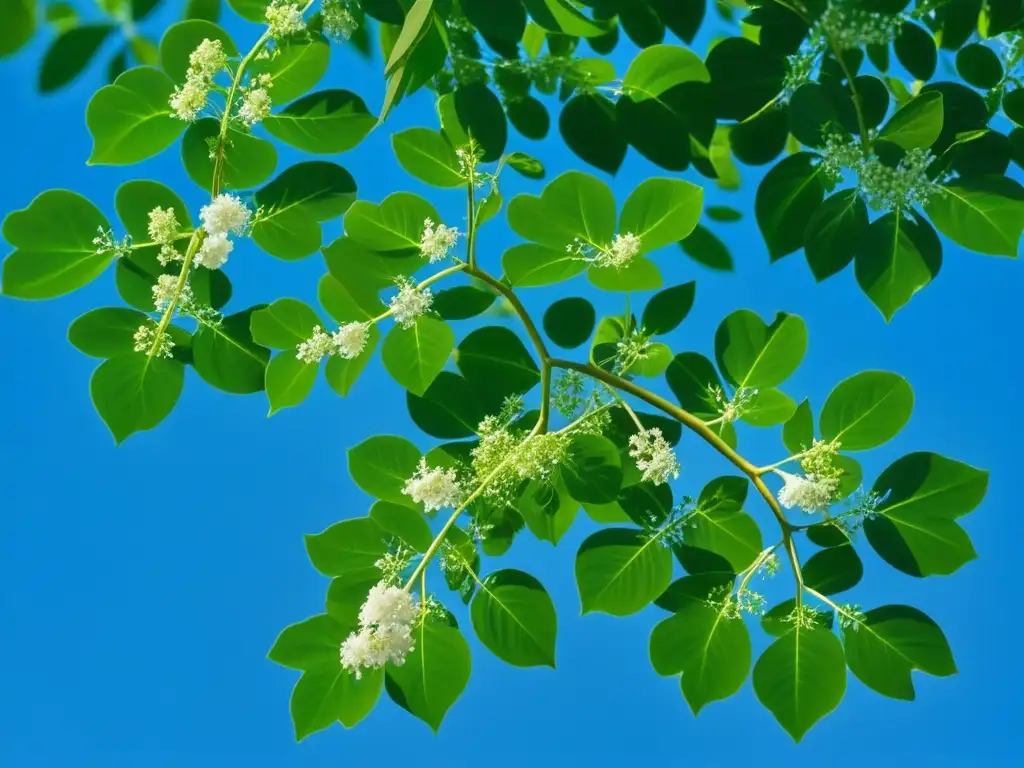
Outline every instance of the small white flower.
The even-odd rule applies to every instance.
[[[210,81],[216,74],[227,66],[227,57],[223,50],[221,40],[204,39],[200,44],[190,55],[190,68],[187,77],[192,78],[203,78]]]
[[[596,265],[603,267],[612,267],[619,269],[626,267],[640,251],[641,239],[632,233],[616,235],[611,245],[597,254],[594,261]]]
[[[395,319],[403,328],[407,329],[413,327],[417,318],[427,312],[432,305],[433,297],[429,289],[419,290],[413,282],[405,278],[399,278],[396,282],[399,288],[399,293],[390,300],[390,308]]]
[[[421,238],[420,245],[421,254],[429,259],[431,264],[446,258],[451,248],[455,246],[460,234],[458,229],[448,227],[442,224],[435,226],[433,221],[429,218],[424,221],[424,231]]]
[[[263,88],[255,88],[246,92],[237,116],[246,126],[251,127],[259,123],[271,113],[272,102],[268,92]]]
[[[225,235],[232,232],[239,235],[243,233],[250,219],[251,212],[239,198],[231,194],[222,193],[201,209],[200,215],[204,228],[208,235]]]
[[[669,480],[678,478],[681,469],[680,464],[671,446],[663,436],[660,428],[652,428],[638,432],[629,438],[629,455],[636,460],[637,468],[643,471],[642,481],[658,485],[663,484]]]
[[[224,265],[233,249],[233,242],[222,233],[208,235],[194,258],[195,265],[205,267],[209,269],[218,269]]]
[[[210,88],[207,82],[201,79],[188,78],[183,86],[176,86],[168,103],[174,111],[177,118],[187,122],[193,122],[205,107]]]
[[[322,30],[325,36],[334,41],[339,42],[349,40],[359,28],[359,22],[349,9],[349,0],[325,0],[321,8]]]
[[[173,208],[165,208],[157,207],[149,212],[148,232],[151,242],[161,245],[161,249],[157,257],[160,263],[164,266],[172,261],[182,259],[181,255],[175,250],[174,245],[178,230],[178,225]]]
[[[366,344],[370,323],[352,322],[341,326],[333,335],[332,341],[340,357],[347,359],[355,359],[361,354]]]
[[[341,666],[360,678],[362,668],[379,668],[390,662],[396,665],[403,664],[407,655],[415,648],[411,632],[414,623],[421,614],[416,598],[403,589],[380,582],[372,588],[360,610],[359,616],[360,630],[348,636],[339,649]]]
[[[297,345],[296,356],[299,360],[307,364],[315,364],[320,362],[323,358],[332,354],[335,349],[335,343],[331,335],[327,334],[320,326],[314,326],[311,337]]]
[[[402,491],[404,495],[410,496],[414,502],[424,504],[425,511],[429,512],[441,509],[445,507],[456,507],[461,503],[462,492],[454,469],[428,468],[425,458],[420,458],[416,473],[407,481]]]
[[[275,0],[266,8],[265,14],[271,36],[278,39],[294,35],[306,31],[306,24],[303,18],[303,12],[301,6],[297,4],[282,2]]]
[[[391,624],[411,624],[416,618],[418,614],[418,608],[415,598],[408,592],[400,587],[390,586],[382,582],[371,588],[363,605],[360,610],[359,617],[360,624],[364,626]]]
[[[154,302],[155,312],[162,312],[170,306],[177,288],[179,276],[175,274],[165,274],[159,276],[152,289]],[[191,287],[186,281],[178,298],[178,306],[184,309],[193,303],[193,295]]]
[[[797,507],[810,514],[827,510],[833,501],[839,485],[838,479],[832,478],[817,479],[813,474],[803,477],[776,470],[779,475],[784,478],[784,486],[778,493],[779,502],[788,509]]]
[[[156,327],[147,324],[140,326],[133,336],[134,344],[134,351],[148,353],[153,346],[157,336]],[[171,358],[173,353],[172,351],[175,344],[168,334],[165,333],[160,336],[160,341],[154,354],[158,357]]]

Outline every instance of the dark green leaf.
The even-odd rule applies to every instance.
[[[495,294],[488,290],[484,290],[473,286],[459,286],[439,291],[434,297],[432,307],[444,320],[463,320],[478,316],[491,307],[496,299]]]
[[[660,335],[668,333],[675,329],[686,317],[692,308],[695,298],[695,282],[691,281],[664,290],[653,296],[645,307],[642,317],[641,326],[645,333]]]
[[[429,525],[421,513],[404,506],[385,501],[377,501],[371,507],[369,517],[385,531],[395,536],[404,544],[410,547],[416,552],[425,553],[433,541],[434,537]]]
[[[590,302],[582,298],[569,297],[556,301],[546,311],[543,318],[543,325],[546,333],[558,347],[572,349],[584,344],[593,332],[596,321],[596,313]]]
[[[400,164],[410,175],[429,184],[440,187],[456,187],[463,186],[467,183],[461,172],[458,158],[451,144],[441,133],[424,128],[413,128],[392,135],[392,147]]]
[[[497,96],[484,83],[475,83],[458,87],[455,92],[455,109],[460,123],[467,132],[476,142],[482,152],[481,160],[488,163],[497,161],[504,152],[507,141],[507,123],[504,111]]]
[[[828,548],[814,554],[802,567],[804,583],[809,587],[825,595],[832,595],[851,589],[859,583],[863,575],[863,565],[851,543],[846,545]]]
[[[937,63],[937,49],[934,39],[931,34],[919,25],[904,21],[900,32],[894,43],[894,51],[897,58],[912,76],[919,80],[928,81],[934,75]]]
[[[956,65],[958,73],[969,84],[982,89],[990,89],[999,84],[1003,77],[1003,67],[998,55],[991,49],[979,43],[971,43],[958,50],[956,57]]]
[[[757,112],[780,93],[786,70],[786,61],[784,57],[747,39],[734,37],[725,39],[714,46],[707,56],[706,65],[711,81],[711,91],[714,95],[717,116],[722,119],[744,120]]]
[[[273,143],[229,127],[224,147],[224,157],[221,179],[221,189],[248,189],[256,187],[266,181],[273,173],[277,165],[277,151]],[[214,163],[211,159],[211,142],[216,143],[220,130],[219,120],[204,117],[188,127],[182,140],[182,159],[188,176],[203,189],[209,191],[212,183]]]
[[[855,271],[859,285],[888,320],[921,289],[937,276],[942,264],[941,242],[929,223],[912,211],[913,219],[900,212],[888,213],[873,222],[860,242],[854,245],[857,249]]]
[[[132,434],[154,428],[172,411],[181,393],[184,381],[184,367],[179,361],[147,356],[144,352],[131,351],[104,361],[94,372],[90,382],[90,392],[93,404],[119,445]]]
[[[193,337],[193,354],[195,371],[210,385],[232,394],[249,394],[265,390],[265,373],[271,351],[253,341],[250,326],[252,313],[263,308],[258,306],[224,317],[220,325],[202,324]]]
[[[759,227],[768,247],[771,259],[775,261],[804,246],[807,224],[823,201],[825,189],[821,176],[820,167],[813,165],[817,155],[801,152],[783,159],[768,172],[758,187],[755,203],[755,212]]]
[[[78,77],[90,63],[109,35],[116,29],[113,25],[105,23],[80,25],[66,30],[55,39],[45,54],[39,74],[39,90],[44,94],[53,92],[67,85]]]
[[[932,197],[925,206],[926,213],[939,231],[960,245],[982,254],[1016,257],[1020,238],[1024,228],[1024,188],[1013,179],[997,176],[953,181],[943,187],[943,193]]]
[[[841,271],[853,260],[861,241],[866,235],[870,237],[867,208],[857,189],[851,188],[836,193],[824,201],[809,220],[805,233],[805,254],[816,280],[821,281]],[[865,253],[871,249],[864,248]]]
[[[705,421],[717,419],[722,415],[719,410],[723,405],[716,400],[716,393],[722,393],[721,381],[713,365],[708,359],[697,353],[683,353],[676,356],[666,372],[666,380],[682,407]],[[713,429],[727,444],[736,447],[736,433],[733,424],[722,419]]]
[[[478,425],[486,415],[473,387],[463,377],[451,372],[441,371],[426,390],[421,398],[411,392],[407,392],[407,402],[410,415],[417,426],[431,436],[446,439],[455,439],[474,436]]]
[[[754,311],[739,310],[726,317],[717,330],[715,338],[715,354],[720,368],[727,381],[737,388],[762,388],[779,386],[796,370],[804,356],[807,344],[807,331],[805,323],[798,316],[779,313],[769,327]]]
[[[567,146],[579,157],[591,165],[613,175],[617,172],[625,158],[627,146],[616,123],[616,109],[612,102],[599,93],[584,93],[574,97],[564,106],[559,119],[559,130]]]
[[[611,441],[598,435],[581,434],[573,436],[566,464],[562,468],[562,477],[569,493],[576,501],[594,504],[608,503],[617,499],[623,478],[622,462],[618,449]]]
[[[512,665],[521,667],[544,666],[555,667],[556,614],[553,602],[541,583],[532,576],[521,571],[509,569],[495,572],[487,576],[480,585],[480,589],[471,606],[470,616],[475,630],[482,643],[498,657]]]
[[[805,399],[798,407],[795,413],[786,423],[783,429],[782,437],[785,447],[794,455],[798,454],[811,447],[814,435],[813,413],[808,400]]]
[[[467,336],[458,346],[457,365],[465,378],[477,392],[487,413],[497,413],[506,397],[525,394],[540,382],[540,374],[535,362],[518,336],[507,328],[496,326],[488,326],[477,330]]]
[[[583,542],[576,556],[575,573],[584,613],[599,611],[618,616],[626,616],[637,612],[663,593],[670,583],[672,574],[672,561],[670,552],[657,541],[656,537],[637,529],[609,528],[594,533]]]
[[[250,324],[252,339],[258,344],[274,349],[283,350],[291,350],[311,337],[313,328],[322,324],[315,311],[303,302],[289,298],[283,298],[264,308],[252,313]]]
[[[733,260],[726,245],[713,233],[704,226],[697,224],[692,233],[679,243],[683,251],[691,258],[699,263],[712,269],[723,271],[733,271]]]

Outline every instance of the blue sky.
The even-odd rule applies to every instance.
[[[581,618],[573,577],[574,551],[594,527],[582,516],[556,549],[523,533],[507,556],[483,567],[529,570],[548,587],[559,611],[558,670],[512,668],[491,655],[468,633],[473,655],[471,683],[436,735],[384,697],[369,718],[349,732],[339,725],[295,745],[287,702],[297,674],[264,658],[281,627],[320,612],[327,583],[307,562],[301,536],[368,511],[370,501],[347,477],[345,450],[373,434],[402,434],[430,446],[407,417],[403,394],[375,359],[347,400],[340,399],[321,380],[307,403],[267,419],[264,395],[237,397],[212,390],[190,371],[182,400],[164,424],[117,447],[89,402],[88,381],[95,362],[66,342],[66,326],[89,308],[119,305],[111,272],[75,294],[51,302],[0,301],[7,373],[0,383],[0,502],[5,514],[0,549],[0,655],[8,661],[0,694],[0,763],[16,766],[324,766],[359,761],[448,766],[576,763],[613,766],[641,756],[695,765],[895,764],[914,759],[932,765],[1011,765],[1021,749],[1009,732],[1022,681],[1017,655],[1018,601],[1013,571],[1024,529],[1013,482],[1019,475],[1014,436],[1024,434],[1020,403],[1019,297],[1024,289],[1024,268],[1013,261],[968,253],[946,241],[941,275],[888,324],[857,288],[851,270],[816,286],[800,253],[771,266],[751,212],[760,169],[747,168],[738,194],[706,188],[706,202],[733,205],[747,214],[740,223],[715,226],[738,264],[735,274],[710,273],[672,248],[656,255],[668,285],[697,279],[697,306],[669,341],[674,350],[711,354],[714,330],[726,313],[747,307],[767,318],[782,310],[802,315],[811,330],[808,356],[785,390],[818,408],[836,382],[862,369],[892,370],[908,377],[916,392],[915,416],[896,440],[862,457],[868,482],[894,459],[916,450],[933,450],[992,472],[984,504],[963,521],[980,556],[952,577],[917,580],[892,570],[862,542],[866,578],[848,597],[866,608],[893,602],[918,606],[944,627],[961,673],[945,680],[914,675],[919,699],[911,704],[881,698],[850,677],[845,702],[796,747],[746,686],[733,698],[691,716],[675,680],[657,677],[646,655],[650,631],[663,614],[653,607],[625,620],[594,614]],[[6,154],[0,213],[21,208],[44,189],[68,188],[88,196],[114,220],[113,193],[123,181],[147,177],[169,184],[197,211],[204,194],[183,174],[176,148],[130,168],[85,167],[91,144],[84,122],[86,100],[101,83],[98,66],[57,97],[42,99],[33,91],[43,44],[0,64],[8,111],[0,129]],[[460,224],[464,203],[456,192],[430,190],[404,174],[391,157],[387,131],[418,125],[436,127],[429,98],[421,95],[401,105],[387,126],[338,161],[356,177],[361,198],[376,201],[401,188],[429,196],[449,224]],[[238,245],[227,268],[235,288],[232,311],[287,295],[314,303],[322,259],[280,263],[247,243]],[[337,47],[324,86],[351,88],[377,110],[382,98],[381,61],[367,64]],[[690,435],[680,447],[684,470],[675,492],[695,494],[706,481],[730,469]],[[540,156],[552,177],[569,168],[591,171],[554,140],[533,143],[512,132],[509,148]],[[746,430],[740,447],[758,463],[784,457],[778,430]],[[514,237],[500,218],[482,233],[480,254],[492,272]],[[632,153],[613,183],[620,204],[641,179],[664,173]],[[595,296],[583,277],[553,289],[526,291],[523,298],[536,316],[558,295]],[[225,25],[245,49],[259,30],[232,17]],[[509,175],[504,197],[541,187]],[[751,501],[749,510],[772,535],[769,510]],[[282,147],[279,170],[299,160],[298,153]],[[464,611],[447,592],[439,595],[470,628]],[[629,55],[616,54],[621,76]],[[755,631],[755,654],[767,644]]]

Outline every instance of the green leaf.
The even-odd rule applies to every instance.
[[[961,77],[969,84],[982,89],[993,89],[1002,81],[1004,73],[1002,64],[996,52],[980,43],[971,43],[959,49],[956,56],[956,68]]]
[[[497,413],[506,397],[514,395],[523,395],[539,383],[540,373],[532,357],[517,335],[505,327],[489,326],[473,331],[458,346],[457,364],[461,372],[476,391],[488,413]]]
[[[470,285],[458,286],[440,291],[435,294],[432,308],[443,320],[463,320],[475,317],[483,313],[492,307],[497,297],[493,292]]]
[[[196,372],[210,385],[233,394],[249,394],[265,390],[265,373],[270,356],[270,350],[253,342],[250,326],[252,313],[262,308],[262,305],[223,318],[220,325],[201,325],[193,337],[193,361]]]
[[[719,205],[706,206],[705,212],[711,220],[718,222],[729,223],[735,222],[742,219],[742,212],[729,206]]]
[[[418,427],[431,436],[446,439],[455,439],[475,436],[477,427],[486,415],[474,389],[465,378],[454,373],[442,370],[433,381],[421,397],[409,392],[407,396],[407,404],[411,418]]]
[[[819,627],[808,629],[798,626],[778,639],[763,653],[754,666],[752,678],[754,690],[760,702],[772,713],[783,728],[798,742],[817,721],[834,710],[842,700],[846,687],[845,662],[842,645],[832,632]]]
[[[400,165],[412,176],[431,185],[446,188],[463,186],[467,183],[460,170],[459,160],[449,141],[439,132],[423,128],[413,128],[391,135],[392,146]]]
[[[454,96],[454,105],[460,124],[476,143],[481,151],[481,160],[486,163],[495,162],[504,154],[507,142],[507,120],[499,98],[482,82],[457,86]]]
[[[567,489],[572,498],[581,503],[600,504],[608,503],[616,500],[623,481],[622,461],[618,448],[608,439],[598,435],[580,434],[572,437],[567,461],[561,469],[561,475]]]
[[[756,113],[777,96],[781,90],[786,71],[786,61],[784,56],[743,38],[732,37],[717,43],[709,52],[705,63],[710,75],[710,92],[713,98],[717,115],[720,119],[744,120]]]
[[[893,143],[906,150],[917,148],[924,149],[935,143],[942,131],[943,123],[943,103],[942,94],[938,92],[925,92],[913,99],[894,114],[880,131],[878,137]]]
[[[301,404],[307,398],[313,387],[319,370],[319,366],[299,360],[294,351],[283,351],[270,360],[265,372],[265,388],[270,404],[269,417],[281,409]]]
[[[369,513],[370,518],[375,522],[385,531],[395,536],[402,542],[417,552],[425,553],[433,542],[434,536],[428,524],[421,513],[404,506],[385,501],[377,501],[372,506]]]
[[[253,340],[258,344],[277,350],[292,350],[311,337],[313,328],[322,324],[314,310],[299,300],[288,298],[281,298],[270,305],[252,313],[251,322],[251,332]]]
[[[84,353],[91,356],[106,359],[133,352],[135,343],[133,337],[141,325],[150,323],[149,317],[140,311],[121,307],[90,310],[76,319],[68,329],[68,338],[72,345]]]
[[[882,313],[887,321],[922,288],[938,275],[942,262],[942,247],[938,236],[927,221],[911,211],[912,218],[898,211],[888,213],[872,222],[861,240],[855,244],[856,252],[855,273],[860,286]]]
[[[585,343],[593,331],[596,323],[596,313],[592,304],[587,299],[576,297],[568,297],[557,301],[550,305],[543,316],[543,326],[546,333],[556,345],[564,349],[573,349]]]
[[[656,290],[662,287],[663,283],[660,271],[655,263],[643,256],[634,256],[624,268],[591,266],[588,270],[588,278],[591,283],[602,290],[608,291],[623,292]]]
[[[616,108],[614,103],[600,93],[578,93],[564,107],[559,118],[559,130],[568,148],[585,162],[610,174],[616,174],[626,156],[627,145],[616,123]]]
[[[353,727],[370,713],[379,698],[384,679],[384,670],[374,669],[364,670],[359,679],[339,666],[338,659],[305,671],[293,690],[290,702],[290,709],[297,741],[301,741],[313,733],[327,728],[335,722],[340,722],[347,728]]]
[[[160,42],[159,51],[159,59],[161,67],[175,84],[184,84],[190,64],[190,56],[205,39],[221,42],[224,53],[230,59],[239,57],[239,51],[226,31],[212,22],[196,19],[192,19],[173,24],[165,32]],[[260,19],[265,22],[265,18]]]
[[[987,489],[988,473],[933,453],[917,452],[897,460],[880,475],[871,490],[885,499],[878,507],[877,515],[865,521],[864,528],[869,542],[879,555],[895,568],[912,576],[949,575],[977,556],[970,539],[954,519],[973,510],[981,501]]]
[[[537,159],[529,155],[522,152],[514,152],[507,156],[506,161],[507,165],[524,177],[536,180],[543,179],[545,175],[545,169],[542,163]]]
[[[672,571],[672,559],[669,550],[659,543],[656,536],[646,534],[639,529],[609,528],[600,530],[587,538],[581,545],[576,557],[575,574],[584,614],[599,611],[617,616],[625,616],[638,612],[665,591],[671,581]]]
[[[171,145],[185,131],[186,123],[173,117],[169,102],[173,89],[173,83],[165,74],[155,68],[141,67],[124,72],[110,85],[104,86],[90,99],[86,113],[86,122],[93,139],[93,148],[88,163],[94,165],[130,165],[141,161],[159,153]]]
[[[698,224],[690,235],[679,243],[682,250],[692,259],[702,265],[718,271],[733,271],[733,260],[726,245],[712,232],[702,225]]]
[[[399,34],[389,55],[384,74],[391,77],[400,64],[404,62],[413,50],[425,29],[429,26],[433,19],[433,0],[416,0],[407,13]]]
[[[271,135],[296,148],[315,154],[336,154],[349,151],[361,143],[376,124],[376,118],[369,113],[364,102],[358,95],[346,90],[326,90],[307,95],[291,103],[282,111],[265,119],[262,124]]]
[[[588,263],[563,249],[558,250],[543,246],[528,243],[514,246],[503,254],[502,265],[505,275],[511,286],[518,288],[536,287],[563,282],[587,270]]]
[[[650,299],[643,312],[641,326],[645,333],[656,335],[666,334],[677,328],[689,313],[695,300],[695,282],[692,281],[668,288],[660,292]]]
[[[513,569],[506,569],[489,574],[480,585],[480,589],[471,606],[470,614],[473,626],[481,642],[498,657],[510,664],[520,667],[546,666],[555,667],[556,614],[553,602],[541,583],[529,574]]]
[[[894,52],[899,61],[915,79],[926,81],[930,80],[934,75],[937,63],[937,48],[933,35],[919,25],[904,21],[899,34],[893,44]]]
[[[358,244],[378,252],[398,251],[415,248],[418,253],[425,220],[429,219],[440,224],[441,218],[433,206],[423,198],[410,193],[399,192],[388,196],[378,205],[360,200],[355,202],[347,212],[344,223],[346,235]]]
[[[682,674],[681,685],[686,700],[695,715],[707,704],[730,697],[742,687],[750,670],[752,655],[750,636],[743,620],[725,617],[723,611],[695,600],[688,600],[675,614],[659,623],[653,631],[650,640],[650,658],[655,671],[662,675]]]
[[[119,445],[132,434],[154,428],[171,412],[178,400],[184,384],[184,367],[179,361],[160,358],[149,358],[145,353],[132,351],[106,360],[94,372],[90,382],[90,394],[94,406]]]
[[[46,52],[40,69],[38,83],[40,92],[46,94],[51,93],[69,84],[79,76],[93,59],[109,35],[116,30],[116,26],[106,23],[80,25],[66,30],[55,39]],[[7,12],[5,8],[5,22]]]
[[[844,450],[850,451],[865,450],[876,447],[895,437],[909,420],[913,408],[914,396],[910,384],[897,374],[881,371],[865,371],[846,379],[835,387],[826,400],[820,415],[820,425],[823,441],[839,440]]]
[[[325,367],[325,377],[332,388],[343,397],[347,396],[355,382],[372,357],[380,338],[380,333],[376,326],[371,326],[367,332],[366,346],[360,356],[351,360],[333,356],[329,359]]]
[[[764,388],[778,386],[794,373],[804,356],[807,344],[807,330],[804,321],[797,316],[779,312],[770,326],[751,310],[739,310],[726,317],[717,330],[715,338],[715,354],[720,368],[727,381],[737,388]]]
[[[389,665],[386,670],[386,688],[389,695],[397,704],[425,722],[436,732],[447,712],[463,692],[469,680],[471,663],[468,644],[457,628],[430,619],[421,622],[413,631],[415,647],[401,666]]]
[[[619,224],[620,233],[631,233],[641,238],[641,253],[647,253],[682,240],[691,234],[698,222],[703,204],[703,189],[686,181],[653,177],[643,182],[633,191],[625,202]]]
[[[382,358],[386,369],[397,382],[415,395],[422,396],[444,367],[454,347],[454,335],[447,323],[428,316],[417,317],[414,325],[407,329],[396,324],[385,338],[382,350]]]
[[[221,176],[221,189],[250,189],[258,186],[271,177],[277,165],[278,155],[274,143],[229,127],[225,144],[223,168]],[[214,164],[210,157],[211,151],[211,142],[216,142],[220,131],[219,121],[212,118],[202,118],[188,127],[182,140],[182,159],[189,178],[206,191],[211,191]]]
[[[666,381],[683,408],[706,421],[717,419],[721,414],[714,395],[715,391],[722,392],[722,383],[713,365],[708,359],[697,353],[681,353],[675,357],[666,372]],[[713,429],[729,446],[736,447],[736,433],[733,424],[727,421],[720,421]]]
[[[278,104],[289,102],[304,95],[316,85],[327,71],[330,57],[330,47],[324,39],[292,39],[275,44],[277,53],[267,62],[264,71],[272,77],[272,97]]]
[[[735,573],[740,573],[753,563],[763,549],[761,533],[755,520],[741,509],[748,491],[748,482],[746,478],[723,476],[712,481],[701,491],[691,524],[683,529],[683,543],[679,553],[682,564],[691,573],[702,569],[695,567],[700,553],[693,550],[712,553],[721,557],[730,565]]]
[[[526,240],[543,245],[567,257],[566,248],[577,238],[594,247],[604,247],[611,243],[614,236],[616,209],[613,193],[605,183],[591,176],[573,170],[559,176],[547,185],[540,196],[520,195],[514,198],[509,205],[507,214],[509,223],[515,233]]]
[[[486,40],[496,40],[505,43],[515,44],[519,42],[526,28],[527,18],[523,5],[517,0],[462,0],[462,10],[468,20]]]
[[[814,437],[814,428],[813,413],[808,400],[804,399],[792,416],[784,425],[782,436],[785,447],[794,455],[798,454],[811,447]]]
[[[741,417],[743,422],[758,427],[769,427],[786,423],[793,415],[798,407],[796,402],[782,391],[774,388],[763,388],[758,390],[743,410]]]
[[[799,152],[783,159],[766,174],[758,188],[755,201],[755,212],[758,225],[768,247],[771,259],[775,261],[803,247],[807,225],[824,198],[825,188],[821,176],[820,166],[813,165],[817,156],[811,153]]]
[[[0,59],[7,57],[20,49],[31,39],[36,27],[36,0],[12,0],[5,3],[3,8],[4,18],[4,23],[0,28]]]
[[[958,671],[946,638],[940,627],[924,613],[912,607],[900,605],[886,605],[867,612],[863,619],[842,630],[847,664],[855,676],[871,689],[888,697],[905,700],[915,700],[915,694],[911,672],[916,669],[940,677],[953,675]]]
[[[609,29],[607,24],[590,19],[581,13],[566,0],[523,0],[523,4],[536,24],[542,28],[551,32],[560,32],[569,36],[588,38],[599,37],[607,33]]]
[[[367,517],[360,517],[336,523],[318,534],[307,534],[305,538],[306,549],[311,562],[318,571],[326,576],[369,577],[379,572],[375,564],[387,551],[387,544],[384,530],[374,521]],[[353,465],[351,458],[358,448],[350,449],[350,469]],[[353,472],[353,479],[362,486]],[[370,438],[381,440],[389,438]]]
[[[93,242],[100,230],[109,230],[109,223],[99,209],[84,197],[66,190],[51,190],[38,195],[27,208],[10,213],[3,222],[3,237],[17,249],[3,261],[3,294],[9,297],[27,299],[47,299],[69,293],[89,283],[105,270],[115,255],[111,252],[97,253],[97,247]]]
[[[413,508],[420,507],[401,491],[410,477],[415,473],[421,454],[413,444],[404,438],[393,436],[375,436],[348,450],[348,467],[353,480],[359,488],[375,498]]]
[[[961,246],[982,254],[1016,257],[1020,238],[1024,228],[1024,188],[1014,180],[999,175],[972,179],[960,179],[943,186],[943,193],[933,196],[924,206],[925,212],[939,231]]]
[[[804,581],[806,585],[824,595],[832,595],[849,590],[858,584],[863,576],[863,565],[852,544],[828,548],[814,554],[802,567]]]
[[[1018,87],[1003,96],[1002,107],[1004,114],[1013,122],[1018,126],[1024,125],[1024,88]]]
[[[854,258],[863,240],[870,239],[867,208],[857,189],[853,188],[837,192],[825,200],[817,209],[806,224],[804,248],[807,260],[815,279],[820,282],[842,271]],[[872,247],[879,247],[876,241]],[[868,252],[869,248],[865,247],[863,251]]]
[[[530,481],[514,506],[525,524],[537,538],[555,545],[559,542],[575,520],[579,509],[579,503],[572,498],[565,487],[564,482],[560,479],[554,484],[537,481]],[[627,523],[629,518],[623,518]],[[485,553],[487,539],[485,539]]]
[[[321,614],[285,628],[279,635],[268,654],[268,659],[285,667],[301,670],[314,669],[331,662],[338,666],[339,646],[349,633],[348,628],[341,624],[328,614]]]
[[[253,226],[251,234],[255,242],[271,255],[288,260],[301,259],[314,253],[321,246],[322,234],[320,223],[340,216],[353,204],[356,194],[356,182],[345,169],[332,163],[320,161],[297,163],[254,194],[255,204],[264,209],[264,213]]]
[[[710,74],[701,59],[689,49],[680,46],[660,44],[645,48],[633,59],[623,80],[622,88],[636,102],[657,97],[672,88],[686,82],[709,82]]]
[[[793,630],[795,617],[796,602],[794,598],[789,598],[774,606],[762,615],[760,623],[763,630],[771,637],[781,638]],[[816,610],[810,617],[814,624],[830,632],[835,622],[833,611]]]

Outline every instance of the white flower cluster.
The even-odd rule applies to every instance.
[[[345,639],[340,648],[340,661],[343,668],[352,673],[359,679],[363,668],[380,668],[389,662],[401,666],[414,647],[412,628],[419,615],[419,609],[416,598],[403,589],[382,582],[372,587],[360,610],[359,619],[360,629]]]
[[[171,358],[173,353],[174,343],[167,333],[161,333],[157,344],[157,328],[148,324],[142,324],[133,336],[134,344],[134,351],[148,353],[156,343],[155,357]]]
[[[542,483],[550,480],[552,474],[567,457],[570,440],[569,435],[557,432],[552,432],[525,437],[509,428],[512,419],[489,416],[478,426],[479,442],[472,452],[472,467],[478,479],[492,477],[483,495],[508,503],[515,501],[515,494],[524,480],[535,480]]]
[[[798,508],[809,514],[825,511],[831,506],[839,487],[839,479],[830,477],[817,477],[813,475],[800,476],[777,470],[776,471],[784,480],[784,486],[778,493],[779,502],[787,509]]]
[[[397,323],[406,329],[412,328],[415,324],[416,319],[427,312],[433,303],[433,296],[429,288],[421,290],[417,288],[416,284],[407,278],[401,276],[395,280],[400,292],[390,299],[390,308],[393,316]]]
[[[240,107],[238,111],[238,118],[246,128],[251,128],[271,114],[272,102],[268,90],[272,84],[272,77],[266,73],[262,73],[251,81],[248,86],[244,89]]]
[[[349,40],[360,27],[360,23],[353,11],[355,4],[349,0],[325,0],[321,8],[322,29],[325,36],[332,41],[340,42]]]
[[[637,468],[643,472],[642,481],[659,485],[667,482],[671,479],[677,479],[680,473],[680,464],[671,446],[665,438],[659,428],[652,428],[643,430],[630,436],[629,441],[629,455],[635,459]]]
[[[194,121],[205,107],[214,76],[227,66],[227,59],[220,40],[205,39],[190,55],[190,66],[186,74],[186,82],[181,86],[176,86],[169,103],[177,118],[189,122]]]
[[[166,208],[156,207],[148,213],[148,234],[153,243],[160,245],[160,250],[157,257],[160,264],[164,266],[173,261],[180,261],[184,257],[173,247],[178,233],[178,225],[173,208]]]
[[[402,493],[408,496],[416,503],[422,503],[426,512],[436,511],[446,507],[456,508],[462,501],[463,493],[454,469],[429,468],[425,458],[421,458],[415,473],[405,484]]]
[[[164,274],[159,276],[152,289],[155,312],[163,312],[169,308],[174,298],[179,278],[177,274]],[[178,298],[177,304],[183,311],[194,303],[194,297],[191,286],[186,281]]]
[[[816,31],[817,36],[825,38],[842,50],[856,48],[862,45],[888,45],[896,38],[904,22],[900,16],[866,11],[856,7],[856,0],[831,0],[819,19]]]
[[[429,257],[429,263],[435,263],[446,258],[449,252],[455,245],[460,235],[459,229],[448,227],[442,224],[435,225],[431,219],[427,218],[424,223],[424,229],[420,243],[421,254],[425,257]]]
[[[270,35],[275,39],[280,39],[295,35],[306,31],[306,24],[303,15],[303,9],[299,4],[284,2],[280,0],[275,0],[266,8],[265,15],[269,28]]]
[[[251,212],[239,198],[230,194],[222,193],[201,209],[200,215],[206,235],[200,249],[194,259],[194,264],[211,269],[217,269],[223,266],[234,247],[228,235],[232,233],[239,235],[243,234],[250,220]]]
[[[331,334],[326,333],[320,326],[315,326],[311,337],[297,345],[296,356],[300,361],[309,364],[319,363],[326,356],[337,355],[344,359],[354,359],[360,355],[365,347],[370,324],[362,322],[351,322],[341,326],[338,330]]]
[[[617,234],[610,245],[602,247],[595,247],[582,241],[577,236],[571,244],[566,245],[566,251],[571,254],[598,267],[608,267],[621,269],[629,265],[640,252],[641,238],[630,232],[623,234]]]

